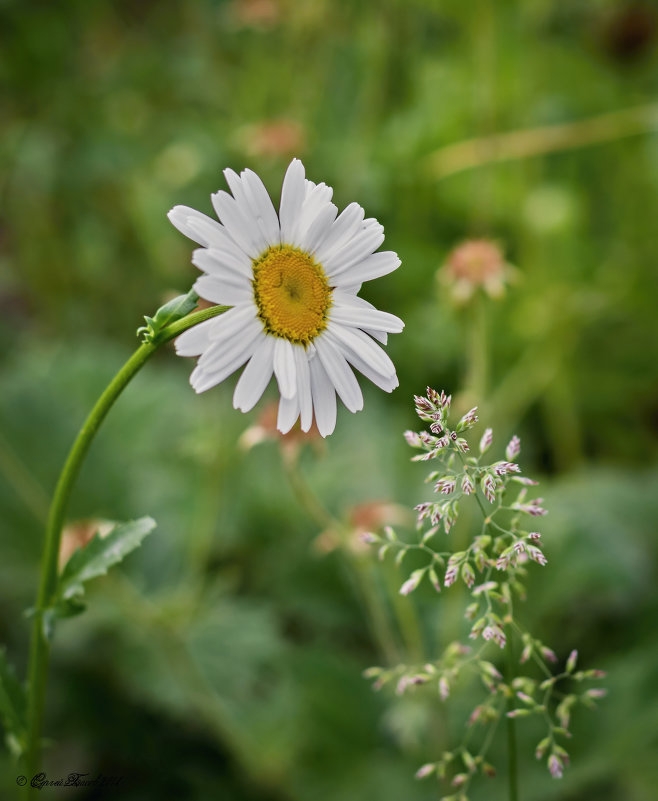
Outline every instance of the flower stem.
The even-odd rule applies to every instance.
[[[469,331],[467,362],[467,374],[465,378],[465,388],[470,398],[485,398],[487,393],[489,367],[488,362],[487,313],[485,297],[477,296],[473,300],[469,310],[471,314],[468,327]]]
[[[50,507],[46,529],[41,565],[39,586],[34,610],[28,670],[27,739],[24,760],[26,774],[28,778],[27,797],[31,795],[30,780],[38,771],[41,758],[41,740],[50,649],[50,642],[44,633],[43,621],[44,613],[51,603],[57,587],[57,566],[63,525],[70,495],[81,466],[92,441],[111,407],[131,380],[161,344],[169,341],[187,329],[226,310],[224,306],[217,306],[193,313],[161,330],[152,340],[144,343],[138,348],[114,377],[98,399],[75,439],[58,479]]]

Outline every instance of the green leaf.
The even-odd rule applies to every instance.
[[[59,609],[65,617],[82,611],[79,596],[84,592],[83,584],[91,579],[105,574],[111,566],[122,561],[124,557],[137,548],[143,540],[157,525],[151,517],[143,517],[137,520],[119,524],[108,534],[102,537],[97,533],[89,543],[75,551],[66,564],[59,578],[55,602],[52,608],[56,614]]]
[[[86,603],[79,594],[66,599],[59,600],[53,605],[44,610],[42,617],[42,632],[46,640],[52,639],[54,633],[56,620],[72,617],[82,613],[87,607]]]
[[[193,289],[186,294],[178,296],[167,303],[158,309],[153,317],[145,316],[146,325],[138,328],[137,335],[142,337],[142,343],[155,342],[160,332],[169,325],[184,317],[196,308],[199,297]]]
[[[8,745],[17,757],[21,754],[24,747],[26,727],[26,712],[27,706],[25,690],[19,681],[12,667],[7,660],[5,649],[0,647],[0,716],[6,729]]]

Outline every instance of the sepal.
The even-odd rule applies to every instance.
[[[153,317],[143,316],[147,325],[139,327],[136,333],[143,343],[156,343],[159,335],[164,328],[184,317],[196,308],[199,298],[198,294],[192,289],[188,293],[175,297],[158,309]]]

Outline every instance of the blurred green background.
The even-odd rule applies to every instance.
[[[658,666],[656,568],[658,373],[656,230],[658,211],[658,7],[633,0],[379,0],[245,0],[0,2],[1,143],[0,318],[0,640],[23,675],[29,627],[21,614],[33,601],[47,500],[69,445],[95,398],[137,344],[133,330],[171,294],[188,290],[195,278],[190,244],[165,219],[168,208],[181,202],[210,213],[209,194],[223,186],[222,168],[251,166],[276,198],[290,156],[303,157],[309,178],[333,185],[340,208],[355,199],[386,226],[387,244],[404,262],[396,273],[363,288],[362,296],[405,319],[406,331],[389,342],[402,385],[391,397],[367,386],[363,413],[340,412],[336,434],[297,453],[304,481],[334,515],[348,521],[351,507],[377,500],[409,506],[427,497],[423,465],[411,464],[401,431],[416,426],[410,397],[428,384],[454,392],[461,407],[477,402],[501,446],[514,430],[522,436],[524,469],[539,477],[550,514],[542,528],[550,565],[533,571],[523,618],[563,658],[576,646],[585,665],[608,669],[609,698],[575,720],[572,765],[559,783],[534,761],[535,731],[519,725],[523,801],[652,801],[658,782]],[[240,435],[260,418],[231,410],[232,380],[198,398],[187,385],[191,365],[164,348],[129,387],[96,440],[73,499],[69,519],[155,517],[160,525],[138,553],[93,588],[90,612],[59,627],[53,657],[47,718],[49,775],[76,771],[125,777],[117,791],[74,791],[77,798],[297,801],[389,801],[439,798],[438,785],[412,779],[418,766],[461,738],[466,701],[447,719],[432,691],[398,698],[373,693],[360,671],[373,664],[431,658],[459,626],[460,594],[397,596],[403,575],[359,549],[356,539],[332,535],[298,500],[274,440],[244,450]],[[515,272],[502,298],[490,300],[481,292],[459,309],[435,274],[461,240],[495,239]],[[0,797],[13,798],[17,770],[4,750],[0,758]],[[472,800],[505,798],[503,778],[474,786]],[[502,744],[492,754],[505,776]]]

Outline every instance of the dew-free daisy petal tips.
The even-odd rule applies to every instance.
[[[295,158],[288,167],[283,183],[278,215],[262,180],[251,170],[223,172],[231,193],[221,190],[211,196],[219,222],[193,209],[178,205],[169,212],[169,220],[185,235],[202,246],[193,253],[192,263],[203,273],[193,286],[199,296],[211,302],[234,307],[227,312],[190,329],[175,341],[178,355],[200,357],[189,381],[198,393],[213,387],[244,365],[234,393],[233,407],[247,412],[257,404],[274,374],[280,393],[278,428],[284,434],[300,419],[302,431],[309,431],[314,418],[322,437],[333,432],[336,421],[336,394],[352,413],[361,410],[364,401],[352,367],[388,393],[398,385],[394,364],[377,342],[386,343],[388,333],[399,333],[405,325],[397,316],[377,309],[358,296],[362,283],[390,273],[401,264],[394,251],[376,252],[384,240],[383,228],[375,219],[365,219],[364,210],[356,203],[349,204],[340,214],[332,201],[332,187],[307,180],[302,162]]]

